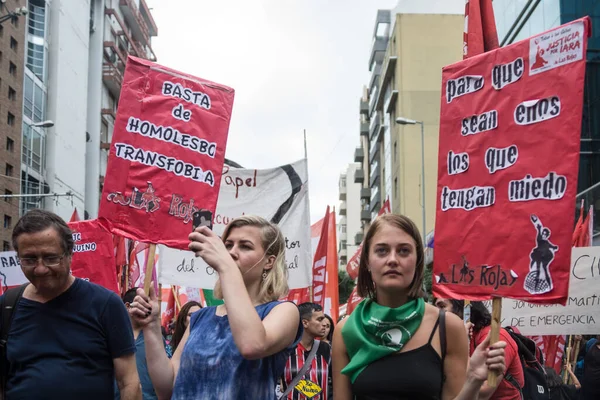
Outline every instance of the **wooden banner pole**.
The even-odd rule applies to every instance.
[[[502,298],[494,297],[492,303],[492,316],[490,336],[490,345],[491,345],[499,341],[499,337],[501,325],[501,320]],[[488,386],[493,387],[497,387],[498,383],[498,375],[495,373],[490,371],[488,374]]]
[[[149,249],[147,262],[145,274],[144,285],[144,291],[146,295],[150,295],[149,294],[152,278],[152,273],[154,266],[154,262],[156,250],[156,244],[150,244]]]

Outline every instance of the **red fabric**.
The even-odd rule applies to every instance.
[[[522,388],[524,384],[524,375],[522,366],[518,354],[518,347],[510,335],[505,329],[500,328],[500,340],[507,343],[505,350],[505,360],[507,367],[507,372],[512,375]],[[492,396],[490,400],[520,400],[520,394],[518,390],[505,379],[499,383],[498,387]],[[473,334],[473,339],[470,343],[470,355],[472,355],[477,346],[482,343],[491,330],[491,326],[488,326]]]
[[[526,40],[461,61],[443,69],[443,92],[440,124],[433,294],[437,297],[488,300],[494,297],[508,297],[535,303],[565,304],[568,296],[572,234],[563,227],[571,225],[576,195],[585,69],[585,58],[590,19],[584,18]],[[542,54],[545,64],[536,69],[533,63]],[[553,154],[549,159],[542,154]]]
[[[328,252],[329,246],[328,242],[329,238],[329,232],[330,218],[328,218],[330,211],[329,205],[327,207],[326,212],[317,249],[314,256],[313,263],[313,302],[324,307],[325,297],[328,256]]]
[[[544,336],[535,336],[531,337],[539,348],[544,358],[544,365],[554,369],[559,374],[561,373],[563,361],[563,356],[565,352],[566,335],[546,335]]]
[[[86,221],[72,222],[68,223],[69,227],[73,233],[74,243],[74,252],[71,264],[71,271],[74,276],[98,284],[119,294],[115,265],[114,250],[112,236],[97,220],[84,220]]]
[[[356,307],[363,299],[358,295],[357,291],[357,287],[355,286],[352,291],[349,297],[347,305],[346,314],[346,315],[350,315]]]
[[[162,314],[162,326],[167,330],[168,326],[176,316],[177,311],[176,308],[176,304],[174,292],[174,286],[169,290],[167,305],[164,312]]]
[[[75,208],[73,212],[69,222],[76,222],[80,221],[80,218],[76,208]]]
[[[212,220],[218,198],[234,95],[233,89],[173,70],[145,60],[129,56],[125,70],[111,145],[103,191],[100,201],[99,217],[109,220],[111,232],[136,240],[187,250],[194,211],[205,211],[204,219]]]
[[[498,48],[499,44],[493,9],[492,0],[468,0],[465,5],[465,24],[464,41],[463,58],[468,58]]]

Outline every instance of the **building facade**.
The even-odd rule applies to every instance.
[[[600,242],[600,223],[598,211],[600,210],[600,31],[594,27],[600,26],[600,16],[597,11],[599,3],[595,0],[542,0],[523,2],[516,2],[512,0],[494,0],[493,4],[499,39],[502,46],[507,45],[527,38],[584,16],[589,16],[592,20],[592,35],[589,39],[587,53],[583,113],[581,135],[581,146],[578,185],[578,204],[581,199],[585,199],[586,207],[593,205],[594,213],[594,244]]]
[[[19,81],[23,88],[23,96],[13,123],[19,130],[19,143],[15,140],[13,146],[21,158],[15,169],[17,177],[20,169],[20,191],[23,196],[14,210],[16,217],[32,208],[44,208],[55,212],[65,219],[69,218],[76,208],[84,218],[96,218],[108,153],[127,55],[156,60],[151,45],[151,38],[157,35],[157,28],[145,0],[28,0],[27,5],[29,13],[24,19],[19,38],[23,42],[19,59],[25,61]]]
[[[21,135],[23,120],[23,104],[24,54],[27,45],[24,39],[28,24],[27,16],[18,16],[6,20],[0,26],[0,190],[0,194],[8,197],[0,197],[0,214],[3,220],[3,228],[0,232],[0,240],[2,244],[2,251],[7,251],[12,248],[11,241],[12,228],[19,218],[19,198],[9,196],[18,196],[21,191],[21,154],[22,140]],[[41,153],[39,146],[39,141],[35,142],[36,153],[34,155],[32,141],[28,141],[24,156],[30,164],[39,165]],[[8,14],[18,8],[27,6],[27,0],[10,0],[0,5],[0,18]]]
[[[345,268],[349,258],[353,256],[362,241],[361,221],[360,220],[361,204],[360,193],[363,185],[354,181],[357,170],[361,169],[360,163],[350,163],[345,171],[340,175],[339,182],[339,197],[340,203],[337,227],[338,250],[339,262],[340,268]]]
[[[391,10],[378,10],[373,35],[373,42],[369,60],[370,82],[360,102],[360,147],[355,150],[355,162],[363,162],[363,187],[361,192],[363,232],[377,215],[385,201],[389,200],[393,212],[407,215],[422,229],[423,203],[426,211],[426,233],[433,229],[435,218],[437,179],[438,140],[442,67],[462,59],[462,42],[464,26],[464,0],[451,0],[440,2],[433,0],[424,0],[419,2],[399,1],[397,7]],[[395,121],[399,116],[424,123],[425,157],[421,157],[421,141],[419,126],[400,126]],[[425,172],[425,199],[421,193],[421,172],[423,164]],[[430,13],[433,8],[437,14]]]

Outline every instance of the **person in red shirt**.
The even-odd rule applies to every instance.
[[[488,386],[486,381],[480,390],[479,400],[521,400],[520,389],[506,379],[508,373],[512,376],[521,389],[525,383],[522,365],[518,353],[518,346],[507,331],[501,327],[500,332],[500,340],[506,342],[505,355],[506,372],[503,376],[499,377],[499,383],[496,388]],[[486,337],[491,329],[491,315],[489,311],[482,302],[474,301],[471,304],[471,322],[467,323],[466,327],[470,340],[470,355],[472,355],[475,349]],[[464,301],[460,300],[437,299],[435,304],[438,308],[442,308],[463,318]]]

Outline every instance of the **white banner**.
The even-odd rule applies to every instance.
[[[503,299],[502,306],[502,326],[515,326],[525,335],[551,335],[596,334],[600,333],[600,247],[579,247],[572,249],[570,282],[569,287],[569,297],[566,306],[556,305],[539,305],[511,299]]]
[[[286,240],[286,262],[289,275],[288,281],[290,289],[307,287],[312,284],[312,260],[307,167],[306,160],[301,160],[294,163],[271,169],[260,170],[250,169],[238,169],[225,166],[222,177],[219,197],[213,223],[213,231],[221,236],[225,227],[232,219],[244,215],[259,215],[279,225]],[[212,289],[217,279],[216,273],[200,258],[196,258],[192,252],[172,249],[161,245],[159,249],[159,283],[206,289]]]
[[[8,287],[20,285],[29,282],[22,271],[17,255],[15,251],[9,251],[5,252],[0,252],[0,284],[3,291]]]

